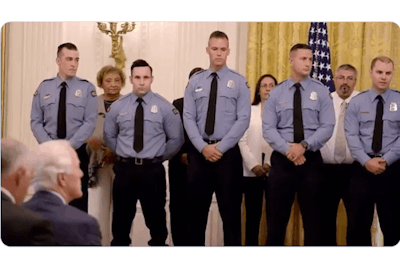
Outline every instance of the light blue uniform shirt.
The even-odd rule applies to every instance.
[[[350,151],[353,156],[363,167],[367,161],[371,159],[367,154],[376,154],[372,149],[372,143],[375,123],[377,100],[378,93],[371,89],[362,92],[351,100],[345,114],[345,132]],[[388,88],[383,94],[381,94],[384,103],[383,120],[382,150],[379,152],[389,165],[400,159],[400,92]]]
[[[308,144],[308,150],[317,151],[329,140],[333,133],[335,122],[335,115],[332,100],[329,95],[329,90],[320,82],[314,79],[308,77],[300,82],[301,86],[300,90],[301,94],[302,114],[304,133],[304,139]],[[290,145],[294,140],[293,113],[293,103],[294,93],[296,89],[294,85],[296,83],[291,77],[278,85],[270,93],[269,97],[265,103],[262,115],[263,127],[263,137],[271,146],[275,150],[284,155],[290,149]]]
[[[75,77],[66,80],[66,138],[74,149],[77,149],[84,144],[87,139],[91,136],[95,128],[97,119],[97,100],[95,87],[88,81],[75,76]],[[58,139],[57,134],[57,128],[59,101],[62,79],[58,76],[45,80],[40,84],[34,95],[32,104],[31,115],[31,129],[35,137],[39,144],[51,140]]]
[[[250,92],[245,78],[240,74],[230,69],[225,66],[217,72],[218,77],[217,80],[218,85],[216,107],[214,133],[209,137],[205,132],[205,126],[207,115],[212,78],[213,71],[209,69],[197,73],[191,78],[185,91],[184,98],[183,121],[188,136],[194,146],[200,153],[207,144],[203,139],[216,140],[221,140],[217,147],[218,150],[224,153],[237,144],[249,126],[251,109],[250,96]]]
[[[143,148],[140,152],[136,152],[133,148],[134,138],[134,130],[135,114],[138,104],[136,94],[130,93],[122,97],[113,103],[110,107],[105,120],[103,134],[105,143],[115,152],[122,157],[128,158],[137,157],[135,158],[150,159],[160,157],[164,160],[172,158],[177,153],[184,142],[183,128],[178,110],[164,98],[150,90],[143,98],[142,104],[144,113]]]

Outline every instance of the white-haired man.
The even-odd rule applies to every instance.
[[[15,140],[9,139],[1,139],[1,200],[2,204],[1,233],[1,238],[4,244],[11,246],[49,245],[53,244],[52,237],[53,239],[52,227],[50,223],[38,214],[19,206],[23,201],[27,191],[31,179],[33,175],[33,163],[29,154],[30,152],[25,145]]]
[[[66,140],[52,140],[39,145],[36,151],[38,158],[35,168],[35,175],[32,181],[32,185],[35,191],[34,195],[28,202],[24,203],[25,207],[40,214],[52,223],[54,231],[54,241],[56,245],[101,245],[101,236],[98,223],[96,219],[90,215],[72,206],[68,205],[69,202],[82,196],[81,181],[83,173],[79,166],[80,163],[76,152]]]

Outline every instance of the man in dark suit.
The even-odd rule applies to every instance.
[[[35,193],[31,199],[22,205],[32,211],[37,212],[50,221],[54,230],[54,239],[55,245],[101,245],[101,235],[98,223],[94,217],[79,209],[68,204],[69,202],[82,196],[81,178],[83,177],[83,173],[79,166],[79,160],[75,151],[67,140],[53,140],[40,144],[37,149],[38,159],[36,164],[35,175],[32,182]]]
[[[186,190],[187,161],[187,156],[188,146],[191,144],[187,136],[186,131],[184,131],[185,142],[178,153],[169,161],[168,174],[169,179],[170,199],[171,232],[174,246],[183,246],[187,245],[186,239],[187,235],[186,202],[185,198]],[[173,104],[178,110],[182,119],[184,99],[180,98],[173,101]],[[189,75],[189,80],[194,73],[204,70],[198,67],[192,70]]]
[[[29,157],[29,151],[27,147],[21,143],[17,141],[9,139],[3,139],[1,142],[1,199],[2,205],[1,238],[4,244],[10,246],[53,245],[52,237],[53,239],[52,227],[49,221],[43,219],[40,215],[23,208],[19,206],[22,202],[27,191],[33,172],[33,167],[32,158]]]

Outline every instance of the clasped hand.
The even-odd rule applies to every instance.
[[[203,148],[202,153],[206,160],[210,161],[211,162],[215,162],[221,159],[222,155],[223,155],[216,147],[218,143],[214,144],[207,145],[207,146]]]
[[[379,157],[374,157],[376,158],[372,158],[366,162],[365,167],[368,171],[376,175],[383,173],[386,169],[387,164],[385,160],[383,158]]]
[[[304,158],[305,149],[301,144],[297,143],[290,143],[288,144],[292,147],[286,152],[286,157],[291,161],[297,166],[304,164],[306,160],[305,156]]]

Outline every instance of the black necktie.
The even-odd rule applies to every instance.
[[[142,104],[143,99],[142,98],[138,98],[137,100],[138,104],[135,114],[134,133],[134,142],[133,147],[136,152],[140,152],[143,148],[143,133],[144,125],[143,127],[144,121],[143,108],[141,102]]]
[[[62,83],[61,84],[62,88],[61,88],[59,100],[58,116],[57,123],[57,137],[60,139],[65,139],[66,137],[66,83],[64,82]]]
[[[217,94],[217,72],[216,74],[215,72],[211,74],[214,76],[212,81],[211,83],[211,87],[209,99],[209,103],[208,108],[206,121],[205,132],[208,135],[212,135],[214,131],[215,119],[216,104]]]
[[[373,137],[372,148],[375,153],[378,153],[382,148],[382,143],[383,123],[383,119],[382,121],[383,113],[383,103],[382,98],[379,94],[376,98],[378,99],[376,110],[375,124]]]
[[[303,139],[304,141],[304,133],[303,124],[302,113],[301,98],[300,87],[301,87],[300,83],[296,83],[294,86],[296,87],[296,90],[294,94],[293,107],[293,115],[294,135],[294,143],[300,143]]]

